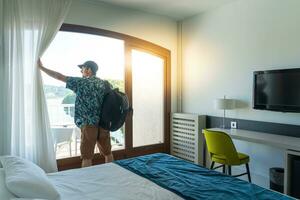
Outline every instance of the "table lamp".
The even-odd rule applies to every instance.
[[[215,108],[218,109],[222,109],[224,111],[223,114],[223,122],[221,128],[224,128],[225,130],[225,126],[226,110],[230,110],[235,108],[235,100],[233,99],[226,99],[225,95],[224,98],[218,99],[215,100]]]

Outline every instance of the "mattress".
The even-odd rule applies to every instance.
[[[183,198],[170,191],[159,186],[151,181],[136,174],[114,163],[105,164],[79,169],[75,169],[48,174],[48,177],[55,186],[60,194],[62,200],[115,200],[119,199],[130,200],[157,200],[166,199],[178,200]]]
[[[136,174],[152,181],[164,188],[175,193],[185,199],[191,200],[202,199],[209,200],[224,199],[247,200],[259,199],[266,200],[264,199],[281,200],[291,200],[292,198],[286,195],[266,189],[256,185],[240,179],[220,173],[180,159],[170,155],[161,153],[155,153],[157,154],[152,154],[128,159],[115,161],[119,165]]]
[[[84,168],[70,170],[54,173],[47,174],[49,179],[53,184],[59,193],[62,200],[96,200],[100,199],[107,200],[115,200],[119,199],[128,200],[175,200],[186,199],[190,200],[203,199],[209,199],[213,200],[220,199],[231,199],[250,200],[254,199],[291,200],[293,198],[258,186],[236,178],[215,171],[209,170],[198,165],[184,161],[168,154],[157,153],[148,155],[116,161],[111,163]],[[4,182],[4,171],[0,169],[0,199],[10,199],[14,197],[6,188]]]

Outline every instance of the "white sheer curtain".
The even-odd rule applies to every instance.
[[[0,155],[8,154],[17,155],[31,160],[40,166],[47,172],[52,172],[57,170],[56,162],[45,97],[43,90],[43,86],[40,72],[35,64],[37,60],[47,48],[62,24],[69,8],[72,0],[0,0],[0,41],[1,39],[0,48],[0,93],[2,96],[0,102]]]

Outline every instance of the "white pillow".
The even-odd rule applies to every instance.
[[[33,163],[19,157],[11,156],[2,156],[0,159],[1,162],[5,171],[5,180],[7,188],[11,192],[15,195],[22,198],[38,198],[55,200],[59,198],[59,194],[55,188],[49,180],[44,171],[39,167]]]
[[[0,199],[2,200],[6,200],[16,197],[13,194],[8,191],[6,186],[5,183],[5,178],[4,169],[2,168],[0,168]]]

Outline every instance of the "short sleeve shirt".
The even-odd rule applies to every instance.
[[[93,125],[98,126],[100,117],[101,108],[104,96],[106,92],[107,87],[104,80],[101,79],[94,76],[86,78],[84,76],[83,78],[77,77],[67,77],[66,82],[66,88],[70,89],[76,94],[75,107],[75,112],[74,121],[76,125],[80,128],[85,125]]]

